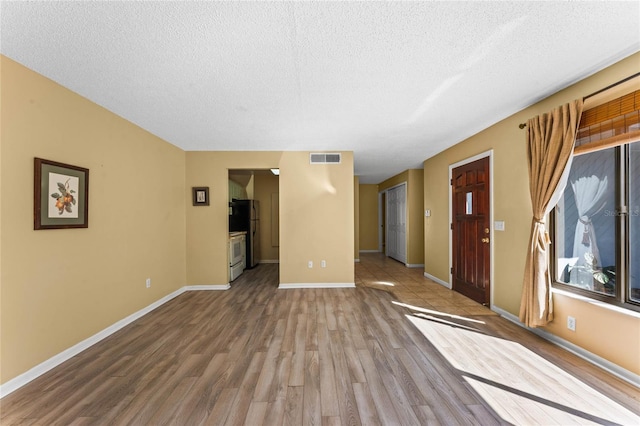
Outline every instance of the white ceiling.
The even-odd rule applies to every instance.
[[[1,2],[1,53],[80,94],[184,150],[353,150],[360,183],[377,183],[409,168],[421,168],[424,160],[549,95],[633,53],[640,50],[640,2],[514,2],[87,2]]]

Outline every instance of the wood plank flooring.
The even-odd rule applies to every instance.
[[[421,425],[640,424],[639,390],[498,316],[482,306],[423,277],[420,269],[410,269],[379,254],[363,254],[356,268],[356,289],[302,289],[278,290],[278,265],[265,264],[246,272],[226,292],[188,291],[13,393],[0,400],[0,425],[168,425]]]

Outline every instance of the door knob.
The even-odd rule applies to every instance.
[[[481,242],[482,241],[484,243],[489,243],[489,238],[482,238]]]

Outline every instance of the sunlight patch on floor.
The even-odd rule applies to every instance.
[[[386,281],[374,281],[370,283],[372,284],[379,285],[391,286],[395,286],[394,283],[393,283]]]
[[[447,317],[460,320],[478,323],[485,324],[485,322],[478,320],[457,315],[429,309],[424,308],[396,301],[392,301],[393,304],[426,314],[430,314],[435,315]]]
[[[515,424],[640,424],[640,417],[520,344],[501,338],[490,336],[479,330],[472,328],[472,324],[461,324],[451,321],[455,318],[440,318],[438,312],[420,309],[421,314],[405,316],[426,337],[477,392],[505,421]]]

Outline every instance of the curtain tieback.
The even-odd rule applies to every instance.
[[[546,244],[550,246],[551,242],[550,236],[547,229],[546,228],[546,223],[544,219],[539,219],[534,217],[534,223],[538,224],[543,226],[545,230],[544,231],[544,239]]]
[[[590,247],[590,226],[592,222],[588,216],[581,216],[580,218],[579,216],[579,221],[584,225],[584,229],[581,243],[586,247]]]

